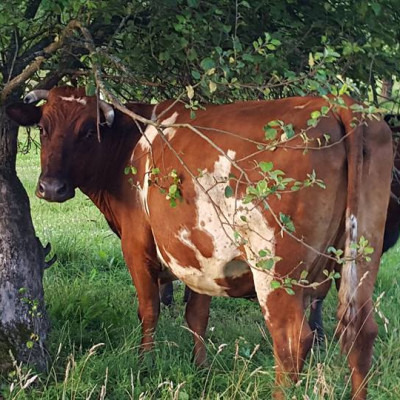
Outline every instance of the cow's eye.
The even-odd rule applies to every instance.
[[[97,133],[95,129],[88,129],[84,137],[86,139],[90,139],[96,135]]]

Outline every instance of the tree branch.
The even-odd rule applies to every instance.
[[[4,102],[11,92],[21,85],[37,71],[39,70],[43,62],[59,49],[63,45],[66,38],[72,34],[74,30],[79,29],[81,25],[78,21],[72,19],[67,25],[62,32],[59,38],[56,38],[51,44],[44,48],[43,55],[40,55],[17,76],[7,83],[3,90],[1,94],[1,101]]]

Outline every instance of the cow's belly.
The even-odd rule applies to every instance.
[[[188,287],[198,293],[205,294],[212,296],[239,297],[254,297],[255,293],[252,273],[247,263],[241,260],[235,260],[227,261],[211,257],[202,259],[196,267],[188,265],[183,261],[178,259],[180,255],[173,255],[164,250],[165,258],[161,255],[161,253],[158,249],[158,255],[161,260],[179,280],[183,281]]]

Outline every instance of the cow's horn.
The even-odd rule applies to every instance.
[[[110,127],[112,126],[114,119],[114,111],[113,107],[104,101],[102,100],[100,100],[99,105],[100,109],[103,111],[106,121],[107,125]]]
[[[23,102],[27,104],[33,103],[43,99],[47,99],[48,97],[49,91],[47,90],[41,90],[37,89],[39,90],[34,90],[25,95]]]

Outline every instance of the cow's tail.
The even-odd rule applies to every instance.
[[[344,98],[347,107],[340,108],[337,112],[344,127],[347,158],[347,172],[348,176],[347,189],[347,198],[345,220],[345,252],[344,250],[345,261],[342,266],[341,279],[339,293],[339,304],[337,314],[339,322],[338,331],[340,335],[342,351],[347,353],[355,339],[358,331],[357,316],[358,311],[357,306],[357,298],[356,294],[359,283],[359,279],[355,259],[357,255],[358,231],[358,220],[357,220],[361,182],[363,159],[363,125],[359,113],[354,113],[350,106],[354,103],[348,98]]]

